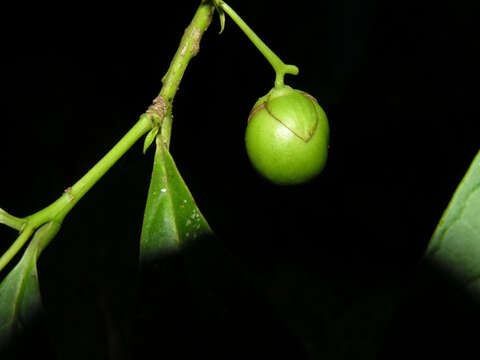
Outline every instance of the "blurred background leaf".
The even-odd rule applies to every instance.
[[[455,192],[437,227],[426,252],[425,261],[437,267],[454,279],[461,285],[465,285],[472,295],[480,301],[480,174],[480,152],[479,152]]]
[[[128,356],[128,342],[170,345],[158,334],[162,318],[183,336],[172,343],[186,353],[195,351],[218,356],[253,353],[303,359],[323,348],[330,322],[351,318],[350,329],[361,332],[366,317],[374,327],[377,317],[394,318],[385,331],[379,358],[400,359],[419,353],[428,358],[449,353],[458,358],[475,335],[465,329],[478,323],[475,302],[431,267],[420,277],[416,270],[428,242],[452,194],[478,149],[478,103],[474,89],[478,83],[478,3],[460,2],[350,0],[302,1],[302,6],[286,9],[269,3],[230,0],[230,4],[283,60],[299,65],[300,75],[286,77],[286,83],[315,95],[329,117],[331,129],[330,159],[324,172],[314,183],[300,188],[276,188],[263,182],[253,171],[244,150],[244,133],[249,112],[255,101],[270,89],[275,75],[237,27],[228,24],[218,37],[218,17],[207,32],[175,99],[171,154],[218,240],[201,241],[183,254],[168,257],[169,281],[151,276],[157,296],[145,297],[144,307],[154,315],[133,332],[128,319],[134,312],[140,234],[154,151],[142,156],[142,143],[135,146],[73,211],[63,225],[61,241],[54,241],[38,262],[44,306],[49,315],[48,329],[60,359],[106,359],[112,347]],[[199,1],[143,3],[76,9],[45,4],[6,12],[0,62],[2,80],[0,144],[1,166],[0,206],[21,217],[45,206],[82,175],[133,124],[157,96],[163,76]],[[371,306],[364,316],[347,316],[347,310],[376,297],[386,305],[391,286],[405,294],[392,316],[388,305]],[[9,229],[0,228],[0,247],[4,250],[15,237]],[[155,315],[156,301],[163,295],[168,310]],[[23,25],[13,32],[6,25],[12,22]],[[45,347],[34,347],[35,355],[49,352]],[[330,333],[342,335],[341,325]],[[19,146],[17,134],[22,134],[23,146]],[[36,332],[43,339],[47,332]],[[225,249],[234,260],[223,255]]]

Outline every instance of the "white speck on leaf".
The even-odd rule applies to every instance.
[[[161,191],[163,193],[167,191],[166,188],[162,188]]]

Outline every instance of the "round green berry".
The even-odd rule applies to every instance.
[[[329,128],[328,121],[325,113],[316,100],[310,95],[302,91],[293,89],[287,85],[281,88],[275,88],[256,102],[249,116],[245,137],[247,153],[250,160],[255,169],[263,176],[272,182],[281,185],[286,185],[303,183],[313,178],[321,172],[325,166],[328,152]]]

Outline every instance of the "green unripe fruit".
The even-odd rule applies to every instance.
[[[325,166],[328,152],[329,128],[328,121],[325,113],[313,97],[304,92],[285,86],[278,89],[274,88],[266,95],[260,98],[255,104],[249,116],[245,137],[247,153],[254,168],[263,176],[272,182],[281,185],[287,185],[303,183],[313,178],[321,172]]]

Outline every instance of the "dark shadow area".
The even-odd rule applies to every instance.
[[[87,348],[78,350],[79,355],[90,350],[92,358],[134,359],[161,355],[169,358],[186,359],[199,354],[215,359],[231,358],[238,359],[255,354],[262,356],[287,356],[299,359],[402,359],[413,354],[428,357],[444,355],[466,358],[476,349],[476,335],[474,329],[480,318],[479,304],[454,281],[442,271],[426,263],[412,268],[410,273],[392,280],[389,276],[376,275],[352,263],[346,272],[325,271],[339,262],[323,262],[321,266],[292,261],[278,262],[270,277],[252,273],[215,238],[205,238],[175,254],[170,254],[143,268],[139,275],[138,284],[130,283],[123,288],[136,288],[136,297],[117,299],[120,303],[115,304],[115,292],[107,293],[104,306],[98,305],[96,318],[98,323],[96,328],[85,327],[92,316],[84,313],[90,306],[86,303],[79,303],[77,324],[71,323],[63,329],[71,335],[83,328],[79,336],[90,339],[95,331],[98,344],[90,342],[85,344]],[[39,353],[55,356],[50,337],[43,317],[30,324],[5,355],[21,359]],[[108,285],[104,284],[88,297],[98,298],[108,290]],[[52,309],[50,304],[49,323],[61,314],[62,309]],[[111,313],[117,328],[109,328],[104,313]]]
[[[270,306],[261,292],[246,274],[243,266],[225,247],[216,237],[205,237],[175,254],[167,255],[156,262],[144,266],[141,272],[137,316],[133,336],[133,344],[135,356],[149,357],[156,353],[169,358],[187,359],[201,354],[212,359],[243,359],[253,355],[262,357],[293,356],[299,359],[307,358],[301,345],[293,338],[291,333]]]
[[[460,359],[467,359],[477,352],[478,346],[478,338],[475,331],[480,321],[480,305],[477,299],[441,268],[434,264],[425,262],[418,270],[405,292],[403,299],[400,303],[387,333],[386,342],[383,347],[382,358],[389,359],[403,359],[408,356],[415,356],[428,358],[447,357],[454,357]]]
[[[18,327],[15,334],[7,340],[2,338],[5,342],[0,343],[0,356],[4,359],[27,359],[41,352],[42,357],[50,358],[55,357],[55,350],[50,341],[50,336],[45,330],[47,327],[45,313],[32,314],[27,323],[22,323],[20,327]]]
[[[479,323],[478,306],[453,280],[429,264],[418,265],[431,234],[478,148],[480,109],[478,105],[478,5],[465,2],[446,3],[422,1],[337,0],[290,2],[288,8],[263,2],[231,0],[230,4],[284,61],[300,66],[299,76],[286,76],[286,83],[315,96],[328,115],[331,131],[329,158],[324,172],[310,184],[287,188],[271,186],[254,172],[245,152],[244,137],[248,115],[254,102],[273,87],[274,71],[229,19],[221,36],[217,17],[202,40],[200,52],[190,63],[175,99],[171,153],[194,198],[217,237],[200,241],[138,272],[138,247],[154,151],[143,154],[140,140],[78,204],[68,216],[56,238],[42,254],[38,266],[41,291],[47,317],[24,336],[11,358],[22,360],[32,356],[74,360],[207,357],[211,358],[380,359],[431,358],[445,354],[462,360],[475,343],[471,327]],[[161,81],[199,0],[177,2],[168,0],[146,5],[126,3],[110,8],[49,9],[44,2],[39,10],[23,6],[6,15],[19,25],[2,29],[2,55],[0,59],[0,207],[17,216],[27,216],[52,202],[87,171],[134,123],[160,91]],[[5,252],[17,233],[0,228],[0,250]]]

